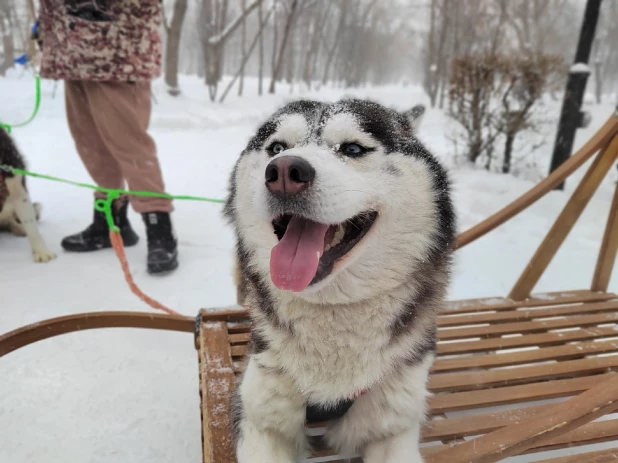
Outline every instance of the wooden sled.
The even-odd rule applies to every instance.
[[[514,455],[533,454],[530,460],[548,463],[601,463],[618,460],[618,420],[608,416],[618,410],[618,355],[610,355],[618,352],[618,296],[607,291],[618,248],[618,188],[613,198],[590,290],[575,290],[533,295],[532,291],[599,185],[618,157],[618,111],[605,124],[585,145],[557,170],[514,202],[458,237],[457,248],[463,247],[502,224],[538,200],[596,154],[588,170],[507,298],[480,299],[446,302],[438,322],[438,354],[428,383],[433,396],[429,397],[430,419],[422,432],[423,452],[426,463],[487,463],[500,461]],[[193,332],[198,353],[204,463],[236,463],[228,429],[228,400],[247,348],[250,330],[248,312],[240,306],[224,310],[202,310],[197,318],[133,312],[107,312],[80,314],[48,320],[0,336],[0,356],[37,341],[72,331],[109,327],[130,327]],[[352,456],[339,456],[327,449],[313,454],[309,461],[341,462]],[[575,447],[599,443],[610,449],[592,451]],[[543,452],[557,449],[572,449],[553,459]],[[318,436],[324,426],[318,424],[307,432]]]

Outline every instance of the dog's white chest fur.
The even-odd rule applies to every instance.
[[[380,380],[387,372],[390,364],[389,359],[394,352],[388,347],[390,336],[387,319],[375,308],[370,305],[353,305],[321,307],[300,302],[296,302],[293,309],[289,310],[288,328],[279,329],[268,329],[267,335],[277,362],[296,383],[301,394],[311,402],[330,403],[358,394],[361,390],[368,389]]]

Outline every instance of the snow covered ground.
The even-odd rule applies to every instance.
[[[24,348],[0,360],[0,463],[46,462],[157,463],[200,461],[200,422],[196,356],[191,337],[184,334],[115,329],[70,334]],[[31,197],[44,204],[41,232],[59,258],[48,264],[33,264],[26,240],[0,234],[1,271],[0,333],[43,319],[77,312],[107,310],[151,310],[129,292],[112,250],[84,256],[63,253],[58,243],[63,236],[81,229],[92,219],[92,197],[90,191],[42,180],[30,180]],[[197,78],[181,78],[184,95],[176,99],[165,94],[162,82],[156,81],[156,96],[151,131],[156,140],[169,193],[223,198],[226,193],[226,185],[233,162],[259,123],[284,101],[300,96],[282,85],[279,96],[255,96],[255,82],[248,81],[245,98],[230,94],[224,105],[208,101],[207,90]],[[194,315],[199,308],[233,304],[235,292],[231,276],[233,239],[221,216],[221,205],[177,201],[174,219],[180,242],[180,268],[172,276],[153,278],[145,272],[145,240],[126,251],[137,282],[145,292],[185,315]],[[553,192],[515,219],[457,253],[455,278],[450,291],[450,298],[501,296],[508,292],[583,173],[583,168],[567,184],[566,192]],[[429,109],[419,136],[451,169],[460,231],[470,227],[497,210],[533,186],[533,182],[474,169],[453,162],[449,123],[441,111]],[[33,171],[90,183],[90,179],[78,159],[65,121],[62,84],[43,81],[41,110],[32,124],[13,132]],[[537,287],[537,292],[589,287],[616,178],[614,169],[595,196]],[[16,122],[27,119],[32,109],[34,84],[31,76],[0,78],[0,122]],[[388,87],[362,89],[354,92],[403,109],[427,100],[420,87]],[[612,104],[588,106],[594,117],[590,127],[577,133],[576,147],[581,146],[612,113]],[[536,154],[542,173],[546,171],[556,126],[551,124],[546,146]],[[305,92],[301,96],[334,100],[346,91],[324,87],[319,93]],[[137,215],[130,213],[135,227],[143,235],[143,228]],[[609,290],[618,291],[618,272],[614,273]]]

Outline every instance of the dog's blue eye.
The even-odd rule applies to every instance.
[[[276,155],[277,154],[278,154],[285,150],[285,146],[281,143],[278,142],[274,143],[270,146],[269,151]]]
[[[341,147],[341,151],[345,154],[351,156],[358,156],[362,154],[366,151],[364,148],[357,144],[353,143],[348,143],[350,144],[345,144]]]

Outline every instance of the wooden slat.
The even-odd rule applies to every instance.
[[[618,438],[618,420],[612,419],[587,424],[564,434],[536,445],[524,453],[547,451],[568,447],[587,445],[611,441]]]
[[[575,316],[563,319],[540,321],[509,323],[492,326],[488,326],[448,329],[442,329],[438,331],[438,340],[449,340],[503,335],[505,334],[532,333],[565,328],[594,326],[594,325],[614,323],[618,322],[618,314],[614,313],[603,314],[579,316]],[[249,342],[249,333],[230,334],[230,344],[235,345]]]
[[[246,333],[238,333],[230,334],[229,337],[229,341],[232,346],[234,345],[245,344],[249,342],[249,340],[250,336],[248,332]]]
[[[614,440],[617,436],[618,432],[618,420],[608,420],[593,423],[589,423],[547,441],[543,440],[538,444],[532,446],[520,454],[526,454],[542,452],[565,448],[571,448],[579,446],[596,444]],[[444,446],[433,446],[422,449],[423,456],[427,458],[444,450]],[[541,417],[544,413],[548,412],[553,405],[550,405],[537,414],[536,417]],[[456,446],[457,442],[447,444],[451,448]],[[531,419],[528,417],[522,419]]]
[[[507,334],[528,333],[540,332],[558,329],[593,326],[597,325],[614,323],[618,322],[618,313],[611,313],[607,314],[583,315],[550,320],[509,323],[476,327],[445,329],[438,329],[438,340],[444,340],[481,337],[494,337]]]
[[[618,420],[606,420],[587,424],[554,438],[547,440],[543,440],[521,453],[525,454],[543,452],[568,447],[568,448],[605,442],[614,440],[618,435]],[[539,407],[534,407],[534,413],[521,413],[516,414],[512,412],[508,415],[511,419],[495,429],[500,429],[511,424],[515,424],[522,420],[532,419],[536,417],[540,418],[549,413],[550,413],[555,404]],[[454,448],[462,441],[447,446],[434,446],[422,448],[421,452],[424,458],[430,460],[432,456],[442,451],[446,448]],[[312,458],[317,458],[321,457],[334,456],[336,453],[329,449],[313,452]],[[425,438],[421,438],[423,442],[432,441]],[[581,460],[565,460],[568,461],[578,462]],[[610,456],[615,453],[615,450],[609,453]],[[330,460],[333,461],[347,461],[345,460]]]
[[[229,306],[231,307],[208,309],[203,309],[199,312],[204,322],[214,322],[218,321],[233,322],[247,322],[249,319],[249,313],[247,309],[239,305]]]
[[[504,338],[500,338],[444,343],[439,343],[437,347],[438,355],[450,355],[466,353],[493,351],[501,349],[507,349],[534,346],[544,346],[564,344],[568,342],[585,341],[603,337],[613,337],[618,336],[618,329],[614,326],[608,327],[589,327],[577,330],[558,332],[552,332],[537,334],[528,334],[524,336]]]
[[[549,364],[542,364],[513,368],[483,371],[448,373],[430,375],[428,387],[432,392],[461,391],[479,389],[491,387],[520,384],[569,377],[583,376],[618,369],[618,355],[604,357],[596,357],[565,361]]]
[[[612,449],[602,450],[598,451],[573,455],[562,457],[543,460],[538,461],[537,463],[606,463],[618,461],[618,448],[614,448]]]
[[[595,292],[587,290],[566,291],[539,294],[524,301],[518,302],[503,298],[493,298],[471,299],[456,301],[446,301],[441,311],[439,319],[444,315],[446,319],[449,315],[467,314],[472,314],[485,312],[502,311],[510,311],[517,308],[550,307],[553,306],[607,301],[618,298],[615,293]],[[248,322],[239,321],[228,326],[229,332],[236,334],[249,332],[251,327]]]
[[[440,327],[449,327],[489,323],[493,324],[536,319],[543,318],[581,314],[587,314],[614,311],[618,310],[618,300],[606,302],[599,302],[553,307],[536,309],[520,310],[512,310],[503,312],[491,313],[479,313],[467,315],[443,316],[438,316],[437,325]]]
[[[579,184],[571,197],[520,277],[509,295],[509,299],[520,300],[528,298],[531,292],[578,219],[594,193],[618,156],[618,136],[614,136],[606,149],[597,156]]]
[[[547,405],[525,407],[515,410],[510,409],[505,411],[445,419],[434,419],[425,424],[422,431],[422,442],[429,442],[459,439],[465,437],[473,436],[487,433],[529,417],[536,416],[554,404]]]
[[[530,298],[523,301],[516,301],[504,298],[491,298],[469,299],[450,301],[446,301],[440,311],[440,313],[445,315],[458,314],[464,314],[491,311],[500,311],[509,310],[521,307],[535,307],[588,302],[601,301],[617,298],[617,294],[595,292],[588,290],[576,290],[572,291],[564,291],[544,293],[533,295]]]
[[[529,402],[533,401],[568,397],[574,394],[582,392],[596,385],[615,373],[606,373],[608,374],[590,376],[514,386],[508,386],[495,389],[479,390],[441,394],[428,397],[428,406],[433,414],[475,409],[495,406]]]
[[[475,355],[455,358],[437,358],[431,370],[435,373],[472,369],[483,369],[554,360],[558,361],[571,360],[595,354],[618,352],[618,339],[609,341],[597,341],[536,349],[527,351],[498,354]]]
[[[564,403],[556,404],[537,416],[523,420],[516,424],[505,427],[479,437],[473,440],[460,443],[454,447],[445,449],[426,458],[426,463],[493,463],[510,456],[519,454],[533,447],[579,427],[602,416],[613,412],[618,409],[618,375],[614,375],[606,381],[571,399]]]
[[[438,356],[486,352],[491,352],[502,349],[509,349],[534,346],[548,346],[564,344],[569,342],[586,341],[606,337],[618,337],[618,329],[614,327],[588,327],[578,330],[559,332],[552,332],[537,334],[528,334],[520,337],[498,338],[457,342],[439,343],[437,347]],[[249,338],[248,333],[230,334],[230,342],[232,346],[232,353],[235,357],[244,356]]]
[[[591,290],[603,292],[607,290],[618,250],[618,184],[615,189],[613,200],[611,205],[605,230],[591,286]]]
[[[575,290],[577,291],[546,293],[537,295],[525,301],[517,302],[502,298],[471,299],[458,301],[449,301],[445,302],[441,312],[447,319],[449,315],[463,314],[470,314],[497,311],[510,311],[517,308],[548,307],[562,305],[582,303],[601,302],[618,299],[618,295],[614,293],[609,293],[593,292],[589,290]],[[233,334],[249,333],[251,327],[249,323],[243,321],[228,325],[229,332]],[[231,341],[236,344],[248,341],[248,336],[245,337],[231,338]]]
[[[579,150],[547,177],[519,198],[480,223],[458,236],[455,247],[457,249],[469,244],[507,221],[534,203],[558,185],[578,168],[596,152],[606,145],[618,131],[618,118],[614,113],[608,120]]]
[[[204,463],[237,463],[230,433],[229,408],[230,395],[235,383],[235,378],[232,367],[232,362],[229,347],[226,322],[209,322],[200,324],[200,330],[198,352],[199,352],[200,392],[201,401],[203,454]]]
[[[600,339],[593,342],[553,347],[527,351],[499,354],[472,355],[453,358],[443,358],[439,355],[433,366],[433,372],[441,372],[515,365],[550,360],[564,360],[575,359],[586,355],[615,352],[618,350],[618,341]],[[442,348],[467,344],[471,346],[460,346],[461,353],[467,354],[469,349],[473,344],[486,342],[484,341],[473,341],[464,343],[442,344],[438,346],[438,353],[442,354]],[[249,346],[245,343],[233,345],[231,349],[232,356],[237,359],[243,358]],[[618,330],[609,327],[609,335],[618,337]],[[516,340],[527,341],[528,336],[518,338],[505,338],[509,340]],[[588,334],[587,338],[597,338],[597,334]],[[564,337],[557,337],[562,343]],[[567,333],[579,333],[573,331]],[[496,350],[490,348],[486,350]],[[478,348],[483,346],[474,346]]]

